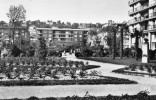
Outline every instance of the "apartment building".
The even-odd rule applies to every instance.
[[[14,28],[4,27],[0,27],[0,48],[2,43],[2,42],[6,42],[7,43],[12,42],[12,39],[9,38],[12,38],[12,33],[14,29],[14,35],[15,33],[14,37],[15,41],[17,39],[19,35],[23,37],[23,38],[27,38],[28,40],[29,36],[29,35],[27,31],[26,27],[20,27],[13,29]]]
[[[38,34],[41,34],[46,38],[46,42],[49,47],[50,45],[50,44],[55,42],[57,43],[65,46],[66,45],[70,45],[74,43],[80,43],[78,44],[82,45],[86,42],[84,41],[87,41],[87,37],[88,29],[66,29],[54,28],[56,29],[50,28],[36,28]]]
[[[156,49],[156,0],[130,0],[128,3],[130,7],[130,9],[128,13],[129,13],[129,16],[133,19],[129,20],[129,27],[130,33],[134,33],[134,31],[135,27],[138,31],[142,33],[142,38],[140,38],[139,42],[139,46],[141,49],[141,45],[143,41],[144,43],[144,38],[147,38],[149,41],[149,49],[153,50]],[[136,39],[129,37],[130,43],[129,41],[130,45],[130,48],[133,44],[134,46],[134,40]]]

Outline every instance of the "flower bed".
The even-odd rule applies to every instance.
[[[137,82],[127,80],[125,79],[121,79],[110,77],[104,77],[99,74],[101,73],[94,70],[89,73],[86,71],[89,69],[97,68],[101,66],[95,65],[86,65],[82,62],[76,61],[67,61],[66,59],[62,58],[58,58],[54,57],[56,58],[46,58],[46,60],[44,61],[40,61],[36,58],[11,58],[1,59],[0,66],[0,85],[8,86],[21,85],[62,85],[87,84],[128,84],[135,83]]]
[[[143,75],[156,76],[156,67],[154,65],[146,64],[132,64],[128,66],[127,66],[124,68],[118,69],[111,72],[126,74],[135,75],[145,76]]]
[[[69,80],[78,78],[79,79],[87,77],[93,78],[93,79],[97,77],[93,76],[95,77],[91,76],[87,75],[87,74],[86,70],[96,68],[101,66],[93,65],[86,65],[81,61],[67,61],[66,59],[62,58],[55,57],[53,58],[46,58],[46,60],[42,61],[40,61],[36,58],[21,58],[15,57],[13,58],[9,58],[1,59],[0,62],[0,77],[1,81],[22,80],[52,80],[56,79],[63,80]]]

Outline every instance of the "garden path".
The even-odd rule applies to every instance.
[[[89,62],[89,64],[98,65],[102,66],[99,68],[89,70],[96,70],[101,72],[102,75],[107,76],[111,76],[120,78],[124,78],[136,81],[138,82],[138,84],[122,85],[71,85],[63,86],[65,85],[51,86],[22,86],[4,87],[0,87],[0,99],[17,98],[27,98],[31,96],[44,97],[63,97],[76,95],[80,96],[84,96],[87,91],[88,91],[90,95],[99,96],[105,96],[109,94],[116,95],[120,95],[128,93],[129,94],[136,94],[141,91],[146,90],[150,91],[150,95],[155,94],[156,94],[156,78],[146,77],[136,76],[124,75],[120,74],[112,73],[112,69],[113,70],[120,68],[125,67],[124,65],[120,65],[110,64],[93,61],[78,59],[73,55],[66,54],[68,55],[66,56],[62,55],[68,60]]]

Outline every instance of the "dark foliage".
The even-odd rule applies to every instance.
[[[5,81],[1,81],[0,84],[2,86],[31,86],[29,85],[34,86],[38,86],[53,85],[72,85],[76,84],[83,85],[88,85],[103,84],[136,84],[137,82],[125,79],[119,78],[109,77],[105,77],[105,79],[91,79],[75,80],[24,80],[18,81],[20,80]]]
[[[47,55],[48,52],[47,51],[46,42],[43,36],[40,36],[39,39],[39,44],[38,53],[39,59],[44,60]]]
[[[156,49],[154,50],[149,50],[149,59],[151,60],[155,60],[156,58]]]
[[[11,50],[11,55],[14,57],[20,56],[21,53],[25,53],[25,52],[21,50],[15,45],[14,44]]]
[[[53,50],[49,50],[51,51],[48,51],[48,55],[46,56],[50,57],[54,56],[53,57],[55,56],[56,57],[61,57],[63,55],[61,54],[63,53],[59,52]]]
[[[115,96],[110,94],[106,96],[93,96],[88,94],[86,97],[86,95],[82,97],[76,96],[78,95],[63,97],[56,97],[58,98],[53,97],[41,98],[40,99],[36,97],[33,96],[27,99],[26,100],[156,100],[156,95],[150,95],[148,94],[149,92],[145,90],[146,91],[142,91],[135,95],[131,95],[125,94],[121,96]],[[6,99],[9,100],[24,100],[26,99]]]
[[[26,100],[38,100],[40,99],[34,96],[31,97]]]

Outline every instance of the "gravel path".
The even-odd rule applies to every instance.
[[[107,76],[111,76],[121,78],[125,78],[131,80],[133,80],[138,82],[138,84],[126,85],[77,85],[61,86],[63,85],[55,86],[22,86],[4,87],[0,87],[0,99],[19,98],[27,98],[31,96],[44,97],[63,97],[76,95],[80,96],[84,96],[87,91],[88,91],[90,95],[99,96],[105,96],[109,94],[116,95],[120,95],[128,93],[129,94],[136,94],[141,91],[146,90],[150,91],[150,95],[155,94],[156,94],[156,78],[147,77],[135,76],[126,75],[120,74],[112,73],[112,70],[125,67],[126,66],[120,65],[110,64],[92,61],[88,61],[90,65],[91,64],[98,65],[102,66],[99,68],[93,69],[91,70],[96,70],[101,72],[102,75]],[[86,61],[88,60],[83,60],[75,58],[73,55],[68,55],[67,60],[80,61],[88,62]]]

